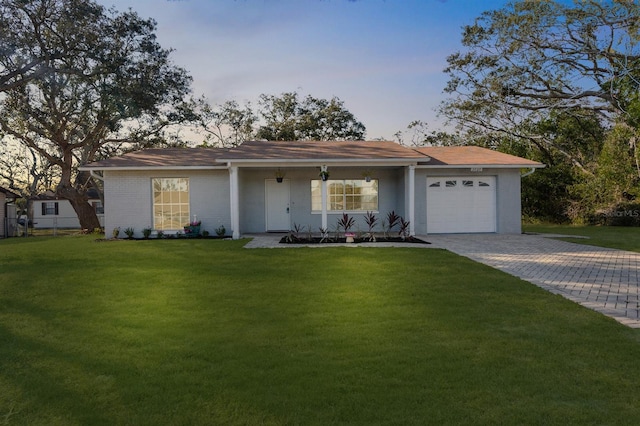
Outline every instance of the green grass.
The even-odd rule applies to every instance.
[[[640,417],[640,368],[640,334],[612,320],[510,276],[442,250],[402,248],[320,248],[243,250],[244,241],[190,240],[96,242],[93,236],[0,240],[0,424],[19,425],[270,425],[552,424],[636,424]]]
[[[595,226],[583,226],[540,224],[534,225],[523,225],[523,231],[528,232],[574,235],[588,237],[588,239],[578,238],[560,238],[563,240],[583,244],[640,252],[640,227]]]

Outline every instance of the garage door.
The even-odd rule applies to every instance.
[[[471,177],[427,177],[427,232],[432,233],[469,233],[496,232],[496,180],[494,176]]]

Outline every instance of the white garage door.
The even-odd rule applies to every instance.
[[[468,177],[460,176],[455,177],[427,177],[427,232],[432,233],[469,233],[496,232],[496,187],[495,176]]]

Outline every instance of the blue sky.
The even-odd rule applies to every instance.
[[[404,130],[412,120],[424,120],[433,129],[442,128],[434,110],[444,97],[446,57],[461,48],[460,42],[462,25],[471,23],[482,11],[501,8],[506,0],[190,0],[97,0],[104,5],[122,11],[131,8],[144,18],[154,18],[158,24],[157,36],[163,47],[176,49],[171,58],[176,64],[187,69],[194,79],[194,94],[204,94],[214,105],[229,100],[256,102],[260,93],[277,94],[291,91],[326,99],[336,96],[367,127],[367,139],[381,138],[392,139],[395,131]]]

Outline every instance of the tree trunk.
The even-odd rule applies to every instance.
[[[99,220],[93,207],[88,203],[86,194],[83,193],[72,187],[62,187],[58,186],[57,193],[61,198],[68,200],[76,213],[82,229],[92,231],[97,228],[101,228]]]

